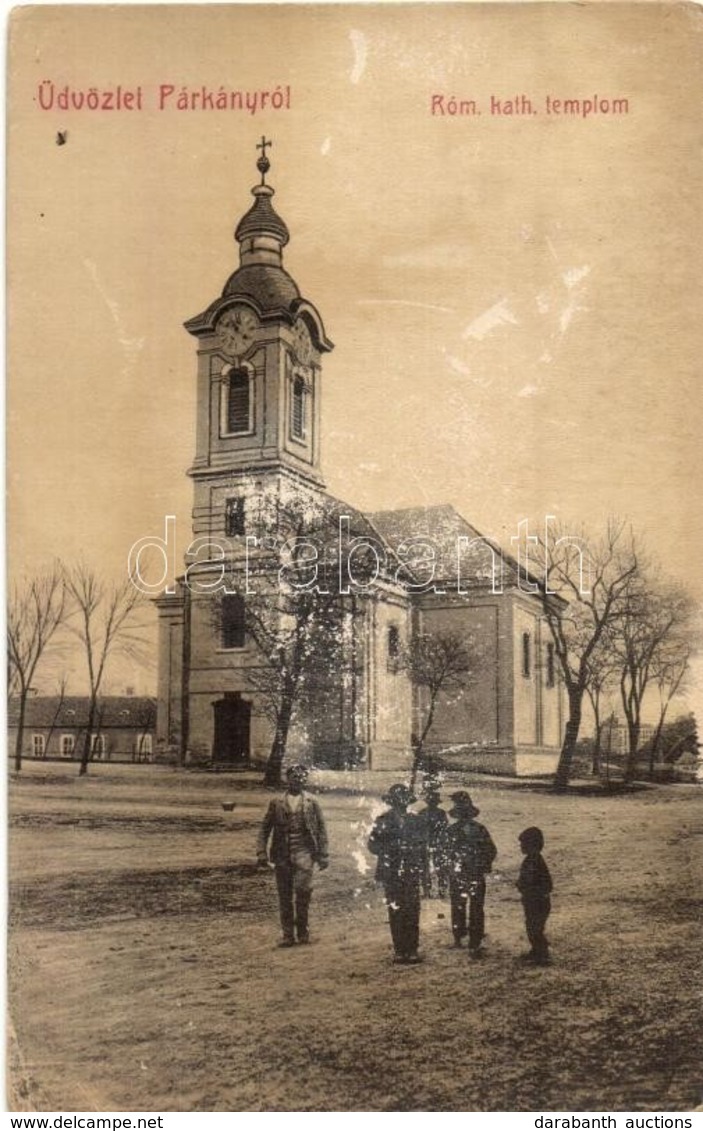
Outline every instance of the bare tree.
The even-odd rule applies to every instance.
[[[440,696],[460,695],[469,687],[477,669],[477,654],[475,645],[458,634],[450,632],[436,632],[416,636],[400,657],[400,665],[407,673],[413,685],[425,693],[424,716],[420,733],[413,736],[413,758],[410,785],[414,787],[423,759],[425,743],[433,725],[436,709]]]
[[[333,601],[326,595],[281,590],[267,604],[249,602],[246,620],[248,630],[256,645],[260,664],[249,669],[247,676],[250,687],[257,693],[262,709],[273,724],[274,734],[265,773],[264,784],[272,786],[280,784],[281,770],[291,726],[304,702],[311,702],[330,672],[338,671],[344,628],[344,616],[339,596]]]
[[[659,750],[668,712],[672,701],[684,690],[690,669],[690,661],[694,654],[697,643],[695,629],[683,634],[673,633],[670,639],[664,643],[655,661],[653,678],[657,688],[659,699],[659,717],[650,746],[649,757],[649,773],[651,779],[654,775],[654,766]]]
[[[594,541],[582,536],[579,547],[566,531],[555,528],[549,541],[541,543],[549,586],[540,587],[544,615],[550,629],[559,661],[568,698],[568,719],[554,781],[555,790],[563,790],[568,786],[576,744],[581,726],[584,696],[588,687],[591,659],[608,629],[622,616],[628,600],[628,587],[640,568],[640,558],[633,534],[623,521],[609,519],[603,537]],[[568,602],[565,608],[554,601],[552,594],[557,594]]]
[[[118,653],[141,659],[143,652],[143,640],[139,625],[135,625],[135,615],[144,602],[141,594],[129,579],[113,585],[108,584],[82,562],[66,571],[66,589],[75,614],[69,622],[69,627],[82,646],[88,675],[89,703],[79,774],[86,775],[92,752],[92,737],[100,717],[99,698],[107,663],[111,656]]]
[[[62,673],[58,680],[57,689],[56,703],[45,739],[45,753],[49,749],[52,737],[61,717],[66,697],[66,693],[68,684],[68,674]]]
[[[225,590],[213,602],[213,626],[222,632],[229,598],[240,599],[246,639],[254,645],[250,664],[246,668],[246,682],[255,693],[258,707],[272,723],[273,735],[263,782],[269,786],[279,786],[290,730],[303,705],[316,706],[341,668],[341,658],[348,636],[353,636],[353,620],[359,615],[356,594],[345,583],[344,564],[340,565],[339,546],[339,507],[331,500],[319,501],[302,492],[283,499],[279,494],[259,501],[257,551],[249,558],[246,585],[241,568],[231,567]],[[362,550],[353,563],[356,584],[369,567]]]
[[[625,777],[628,781],[634,774],[640,736],[644,698],[651,683],[666,677],[671,692],[668,701],[678,689],[684,676],[692,647],[693,601],[683,589],[640,573],[629,581],[625,606],[621,615],[608,633],[613,655],[618,662],[621,699],[628,730],[628,750],[625,766]]]
[[[8,681],[10,694],[18,699],[18,714],[14,766],[15,771],[20,772],[22,765],[22,750],[27,701],[38,665],[66,617],[66,591],[61,564],[57,561],[48,571],[12,589],[9,602],[7,624],[8,658]]]
[[[603,701],[607,692],[617,678],[618,672],[617,662],[611,651],[602,643],[592,652],[588,662],[586,691],[594,717],[594,741],[591,770],[594,776],[599,775],[601,770],[601,756],[603,748],[603,732],[608,720],[603,718]]]
[[[149,761],[149,755],[146,740],[149,732],[154,730],[156,719],[156,701],[150,698],[141,702],[136,712],[135,720],[140,732],[137,741],[136,748],[133,752],[133,761],[140,762]]]

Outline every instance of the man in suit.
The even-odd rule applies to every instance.
[[[304,791],[309,772],[303,765],[292,765],[287,772],[287,790],[284,796],[271,801],[261,826],[257,846],[257,856],[260,867],[274,866],[283,936],[279,946],[286,947],[309,943],[308,913],[312,890],[314,864],[322,871],[328,867],[328,840],[323,816],[318,802]]]

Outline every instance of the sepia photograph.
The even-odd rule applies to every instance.
[[[8,777],[7,1104],[11,1112],[142,1112],[186,1112],[542,1112],[540,1127],[688,1127],[703,1104],[700,915],[703,902],[703,573],[698,463],[703,429],[701,279],[703,9],[695,3],[527,3],[45,5],[16,8],[9,18],[7,154],[7,773]]]

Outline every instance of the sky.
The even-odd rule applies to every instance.
[[[292,232],[284,264],[319,311],[335,347],[323,368],[323,467],[330,492],[366,510],[451,502],[475,527],[506,545],[523,518],[540,527],[546,515],[599,532],[610,514],[629,519],[668,573],[703,599],[698,468],[702,417],[701,224],[703,120],[696,97],[703,59],[703,14],[694,4],[396,5],[23,8],[14,13],[10,34],[8,157],[8,535],[10,576],[19,576],[56,556],[85,559],[106,574],[122,574],[130,546],[141,536],[163,533],[165,514],[176,515],[180,554],[190,539],[191,484],[184,473],[194,453],[196,344],[181,326],[218,296],[239,258],[232,230],[252,201],[257,141],[268,136],[276,208]],[[290,106],[256,112],[176,109],[177,93],[290,90]],[[141,110],[59,109],[57,95],[116,91],[140,91]],[[580,113],[547,113],[547,100],[577,100]],[[159,87],[175,91],[159,110]],[[478,112],[449,114],[463,103]]]

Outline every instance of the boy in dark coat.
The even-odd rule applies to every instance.
[[[455,805],[448,814],[457,820],[447,830],[445,838],[445,851],[449,876],[452,928],[456,947],[461,946],[461,941],[468,933],[469,957],[476,959],[482,956],[481,945],[485,931],[485,918],[484,909],[486,889],[485,875],[490,871],[497,852],[495,845],[486,828],[474,820],[479,812],[466,791],[458,791],[450,796]],[[468,907],[468,929],[467,924],[467,903]]]
[[[415,964],[421,961],[419,954],[420,884],[425,869],[426,847],[425,826],[418,815],[407,812],[407,807],[416,800],[409,788],[401,783],[392,786],[382,799],[390,808],[376,819],[368,841],[368,850],[377,857],[376,881],[383,885],[395,955],[394,962],[401,964]]]
[[[525,857],[522,864],[517,886],[521,894],[525,918],[527,936],[532,950],[524,957],[538,965],[547,965],[549,961],[549,947],[544,931],[551,908],[550,896],[552,889],[552,882],[549,870],[541,854],[544,844],[544,838],[541,830],[535,826],[524,830],[519,837],[519,842]]]
[[[431,898],[433,894],[433,880],[436,876],[438,898],[445,899],[447,894],[447,872],[444,848],[445,836],[449,822],[447,814],[440,806],[440,791],[435,785],[427,785],[424,790],[426,808],[420,811],[418,816],[424,824],[427,849],[425,864],[422,880],[422,894],[424,898]]]

